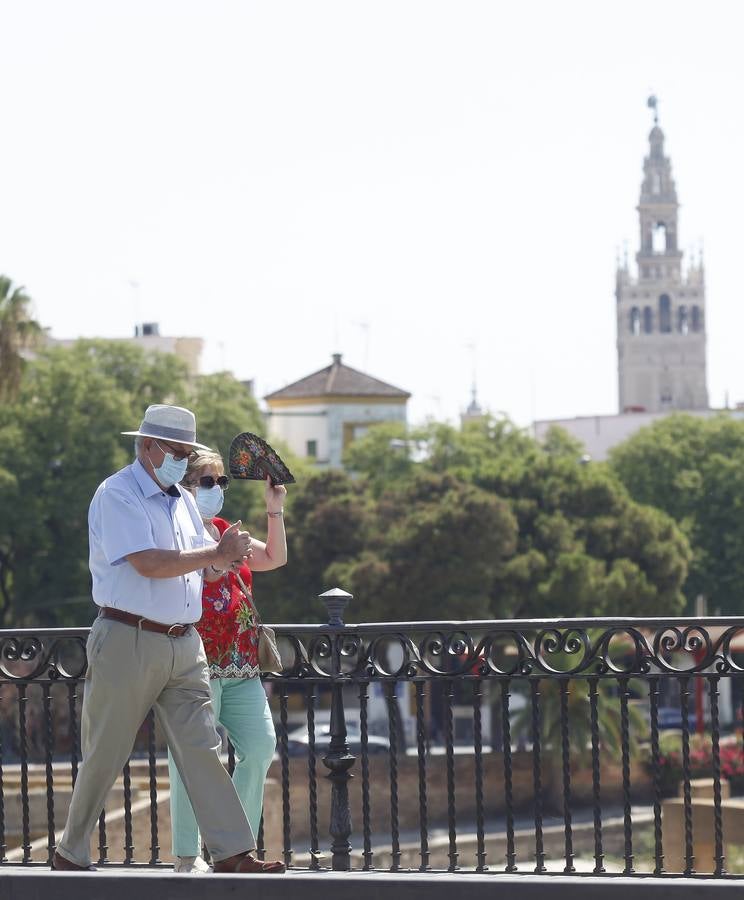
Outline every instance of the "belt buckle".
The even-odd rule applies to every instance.
[[[169,627],[167,632],[167,636],[174,636],[171,633],[172,629],[177,628],[185,628],[186,626],[180,623],[175,623]],[[178,637],[182,635],[174,635]]]

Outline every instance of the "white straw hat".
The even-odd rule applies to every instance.
[[[148,406],[138,431],[121,432],[125,435],[139,436],[178,442],[202,449],[212,449],[196,441],[196,423],[194,414],[190,410],[175,406],[156,404]]]

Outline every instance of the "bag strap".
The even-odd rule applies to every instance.
[[[252,599],[252,595],[244,583],[239,573],[237,572],[233,572],[236,578],[242,591],[246,598],[254,613],[254,617],[257,625],[261,626],[263,623],[254,601]]]

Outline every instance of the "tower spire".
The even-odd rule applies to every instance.
[[[654,111],[653,112],[654,125],[658,126],[659,119],[658,118],[658,98],[653,94],[648,97],[647,102],[647,106]]]

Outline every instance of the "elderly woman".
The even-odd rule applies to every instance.
[[[252,571],[268,571],[284,565],[288,559],[283,517],[284,486],[272,486],[268,479],[265,491],[268,530],[266,543],[252,539],[247,565],[236,563],[226,572],[211,566],[205,569],[202,597],[202,617],[196,626],[202,638],[209,667],[211,694],[216,720],[224,726],[236,752],[236,764],[233,776],[234,784],[254,833],[258,833],[262,809],[265,778],[275,749],[276,739],[270,708],[259,676],[258,653],[258,636],[252,599]],[[230,524],[218,517],[229,482],[220,454],[200,449],[189,464],[182,486],[193,493],[206,530],[217,541]],[[200,855],[200,836],[192,807],[172,757],[169,752],[171,795],[172,848],[177,872],[201,872],[209,868]]]

